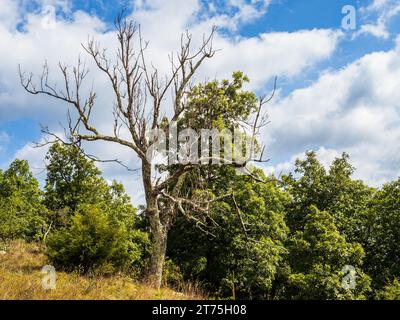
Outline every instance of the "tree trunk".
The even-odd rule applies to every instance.
[[[159,289],[162,283],[162,278],[165,259],[167,246],[167,237],[168,231],[162,226],[160,222],[154,221],[151,225],[155,226],[151,228],[152,234],[152,251],[150,259],[150,263],[148,273],[148,280],[152,286]]]
[[[152,250],[147,275],[147,279],[151,286],[156,288],[160,288],[162,282],[162,278],[167,246],[167,241],[168,227],[164,226],[160,216],[160,212],[157,201],[157,196],[153,192],[151,178],[151,166],[148,162],[144,161],[142,163],[142,177],[144,185],[146,200],[146,214],[149,220],[152,240]]]

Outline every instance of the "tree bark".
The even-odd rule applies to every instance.
[[[158,195],[153,192],[151,177],[151,164],[144,160],[142,162],[142,177],[145,191],[146,203],[146,214],[149,220],[152,240],[152,251],[150,257],[150,261],[147,274],[147,280],[149,284],[157,289],[161,287],[162,281],[162,277],[166,253],[167,245],[168,226],[164,225],[160,215],[160,210],[158,204]]]
[[[160,221],[151,218],[152,221],[149,223],[153,226],[151,227],[152,235],[152,250],[149,267],[148,274],[148,280],[152,286],[156,288],[160,288],[162,284],[162,278],[167,246],[167,239],[168,231],[165,227],[161,225]]]

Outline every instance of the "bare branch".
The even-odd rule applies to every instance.
[[[242,230],[246,237],[247,240],[248,238],[248,230],[246,228],[243,220],[241,211],[237,203],[234,193],[231,194],[231,195],[236,211],[237,214],[241,224]]]

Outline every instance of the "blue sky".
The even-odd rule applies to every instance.
[[[17,74],[18,63],[28,70],[38,71],[45,58],[54,66],[60,60],[72,64],[82,52],[80,45],[90,35],[112,46],[113,32],[111,27],[115,15],[124,8],[141,24],[144,34],[150,41],[150,55],[152,60],[162,66],[164,60],[177,43],[180,33],[188,29],[199,39],[215,23],[219,28],[215,45],[221,50],[215,60],[201,71],[200,77],[227,77],[233,71],[240,69],[252,78],[250,88],[260,94],[269,91],[274,76],[279,75],[278,94],[269,107],[270,124],[259,138],[266,144],[271,162],[263,168],[268,172],[278,172],[292,170],[294,159],[309,149],[316,150],[321,161],[327,165],[343,151],[349,152],[357,171],[356,176],[378,186],[400,176],[400,95],[400,0],[226,0],[205,1],[201,0],[82,1],[70,0],[0,0],[0,117],[0,168],[5,168],[16,157],[28,159],[42,181],[43,156],[46,150],[31,149],[31,142],[41,140],[40,124],[48,125],[56,130],[61,130],[60,122],[64,122],[66,108],[46,98],[29,96],[20,89]],[[120,168],[105,166],[103,170],[108,179],[120,179],[131,189],[135,189],[139,180]],[[342,7],[352,5],[356,11],[356,30],[342,29]],[[103,80],[93,75],[100,94],[100,104],[112,103],[112,98]],[[128,151],[111,149],[134,166],[136,160]],[[100,126],[107,124],[107,113],[99,108],[97,119]],[[49,8],[55,8],[55,20],[48,24]],[[106,149],[102,146],[93,146],[93,150],[103,155]]]

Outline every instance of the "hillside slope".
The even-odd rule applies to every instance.
[[[153,289],[143,284],[137,283],[125,275],[121,275],[109,277],[90,277],[74,274],[62,272],[56,272],[56,288],[51,290],[44,290],[42,284],[42,280],[45,275],[41,273],[42,267],[47,264],[43,249],[40,244],[28,244],[21,241],[15,241],[10,244],[0,246],[0,299],[49,300],[65,300],[76,299],[83,300],[88,299],[99,300],[140,300],[157,299],[166,300],[201,299],[201,296],[190,293],[180,293],[167,288],[163,288],[159,290]]]

